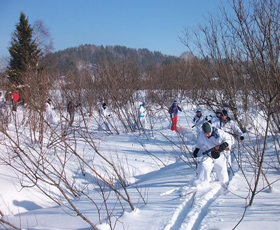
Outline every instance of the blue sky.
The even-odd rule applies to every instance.
[[[178,36],[183,36],[182,31],[187,27],[195,27],[199,23],[203,23],[209,12],[213,13],[218,12],[218,8],[220,0],[120,0],[14,0],[0,0],[0,57],[9,55],[8,49],[12,34],[15,30],[15,26],[19,21],[20,11],[24,12],[27,17],[31,25],[36,20],[42,20],[49,31],[53,39],[55,51],[86,44],[103,45],[120,45],[132,48],[146,48],[152,51],[159,51],[165,54],[178,56],[188,49],[181,43]]]

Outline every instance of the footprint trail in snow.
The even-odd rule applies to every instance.
[[[211,183],[209,187],[197,187],[199,188],[194,187],[190,188],[188,187],[184,187],[180,195],[182,202],[176,209],[172,217],[169,222],[164,229],[167,230],[173,230],[177,229],[184,230],[199,229],[199,227],[204,218],[207,214],[209,209],[214,201],[222,194],[224,190],[218,182],[213,182],[215,183]]]

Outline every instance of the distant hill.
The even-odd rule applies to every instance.
[[[181,59],[177,57],[165,55],[160,52],[152,52],[147,49],[137,49],[129,48],[122,46],[104,46],[86,45],[82,45],[78,47],[68,48],[64,50],[48,54],[45,58],[45,64],[49,67],[59,69],[59,71],[66,71],[75,67],[79,68],[86,67],[89,69],[92,68],[100,63],[116,63],[125,61],[130,63],[140,68],[140,69],[144,69],[148,66],[166,65],[167,64],[176,63]]]

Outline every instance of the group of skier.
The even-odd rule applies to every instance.
[[[9,98],[9,99],[11,103],[12,109],[12,111],[17,111],[17,104],[19,100],[19,92],[18,88],[15,88],[14,90],[7,93],[8,95],[3,95],[5,94],[4,92],[0,92],[0,109],[5,109],[7,104],[6,97],[8,98],[9,95]]]
[[[105,103],[103,103],[100,109],[99,113],[98,130],[101,131],[110,131],[110,120],[109,118],[111,115],[108,109],[107,108],[107,104]],[[144,102],[142,103],[141,103],[138,109],[138,115],[137,113],[138,118],[134,126],[140,130],[145,131],[147,128],[147,119],[146,121],[147,113],[147,107],[145,102]]]
[[[202,109],[198,107],[192,121],[193,123],[192,128],[195,128],[196,134],[196,142],[195,149],[193,152],[193,157],[199,161],[198,168],[198,174],[196,183],[210,182],[211,180],[210,176],[214,167],[217,179],[225,186],[229,183],[229,176],[228,172],[232,170],[231,167],[232,160],[231,155],[235,147],[235,142],[244,139],[243,133],[237,124],[232,120],[230,118],[227,110],[217,110],[214,116],[207,117],[202,115]],[[177,131],[178,111],[182,111],[176,100],[175,100],[169,110],[171,121],[171,131]]]
[[[231,169],[231,162],[232,164],[231,154],[233,151],[235,146],[235,142],[239,141],[244,139],[243,133],[239,127],[228,115],[228,111],[224,109],[225,110],[217,110],[214,116],[209,119],[207,117],[203,117],[200,107],[196,112],[193,122],[197,129],[197,140],[194,152],[193,153],[194,158],[201,157],[198,167],[198,183],[203,182],[210,182],[210,175],[214,167],[217,179],[225,186],[229,183],[229,177],[228,173]]]
[[[230,118],[227,110],[217,110],[214,116],[207,117],[202,114],[202,109],[198,107],[192,121],[194,125],[191,127],[196,129],[196,142],[195,149],[193,152],[193,157],[199,161],[198,168],[198,175],[197,182],[210,182],[210,176],[213,168],[215,169],[217,178],[222,184],[227,185],[229,178],[228,172],[232,162],[231,155],[236,141],[239,141],[244,139],[243,133],[237,124],[232,120]],[[98,131],[110,131],[109,120],[110,113],[108,110],[106,103],[102,103],[99,110]],[[171,131],[177,131],[178,112],[183,110],[175,99],[168,111],[171,119]],[[147,126],[146,115],[147,117],[147,110],[146,103],[144,102],[140,104],[138,111],[138,119],[136,123],[139,130],[146,130]],[[66,107],[70,117],[69,122],[70,127],[73,124],[75,107],[80,106],[80,104],[75,106],[71,99]],[[51,112],[51,100],[49,99],[46,104],[46,110]],[[48,121],[52,122],[53,120],[51,113],[47,117]]]
[[[107,105],[105,102],[101,103],[100,102],[99,112],[98,127],[98,131],[110,131],[110,121],[109,117],[111,116],[110,112],[107,107]],[[145,130],[147,127],[147,122],[146,118],[147,114],[146,103],[144,102],[140,104],[138,111],[138,119],[136,124],[138,128],[138,129]],[[76,108],[80,108],[81,111],[81,104],[79,103],[75,103],[73,99],[69,99],[69,100],[67,104],[67,111],[69,115],[68,118],[69,122],[69,126],[70,128],[73,124],[75,115]],[[52,103],[52,99],[48,98],[45,104],[45,116],[46,122],[50,124],[54,124],[55,123],[54,118],[54,107]]]

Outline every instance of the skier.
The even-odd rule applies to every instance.
[[[99,113],[99,118],[98,131],[109,131],[110,129],[109,130],[108,117],[111,115],[108,113],[107,104],[105,103],[104,102],[101,106]]]
[[[5,107],[5,99],[3,94],[2,93],[1,91],[0,93],[0,109],[4,109]]]
[[[146,115],[147,115],[146,104],[144,101],[139,107],[138,111],[139,119],[139,129],[143,128],[141,129],[145,130],[147,126]]]
[[[202,129],[202,127],[203,123],[207,120],[206,119],[202,114],[202,110],[201,108],[197,108],[196,113],[196,114],[193,119],[193,124],[192,128],[196,127],[196,131],[197,135],[198,137],[198,135]]]
[[[216,110],[215,115],[212,117],[211,118],[209,121],[211,124],[215,123],[218,119],[219,121],[222,114],[222,110],[221,109],[217,109],[219,110]]]
[[[54,124],[53,113],[52,109],[53,110],[54,109],[52,104],[52,100],[49,98],[45,104],[46,120],[47,123],[50,124]]]
[[[67,112],[68,112],[70,117],[69,122],[69,126],[72,127],[74,120],[75,109],[75,105],[73,99],[70,99],[70,100],[67,105]]]
[[[5,130],[7,128],[7,124],[8,120],[7,118],[8,118],[6,109],[5,100],[4,96],[3,95],[1,91],[0,94],[0,125],[3,129],[5,126]]]
[[[211,124],[215,127],[221,129],[226,132],[236,137],[240,138],[240,140],[243,140],[244,138],[243,133],[236,123],[232,120],[231,119],[228,115],[228,114],[227,110],[222,110],[222,114],[219,120],[217,120]]]
[[[178,102],[175,100],[172,105],[169,109],[169,111],[168,111],[170,115],[172,124],[171,129],[172,131],[176,131],[177,129],[178,113],[178,111],[182,111],[182,109],[178,106]]]
[[[203,155],[198,167],[198,182],[210,182],[210,174],[214,166],[217,178],[223,185],[227,185],[229,178],[227,168],[227,163],[226,156],[231,148],[232,144],[232,140],[231,135],[223,131],[212,126],[209,122],[205,122],[202,126],[202,130],[199,134],[197,141],[196,147],[193,153],[193,157],[197,157],[200,149],[207,150],[211,150],[207,154]]]
[[[237,139],[244,140],[243,132],[241,130],[236,123],[232,120],[230,118],[228,115],[228,114],[227,110],[222,110],[222,114],[219,120],[216,120],[212,125],[217,128],[221,129],[226,132],[232,135],[233,142],[234,142],[234,138]],[[232,154],[229,154],[228,157],[228,163],[230,167],[232,162],[231,155]]]
[[[19,98],[19,92],[17,88],[16,88],[13,93],[12,93],[10,97],[12,102],[12,109],[13,111],[17,111],[17,105]]]

